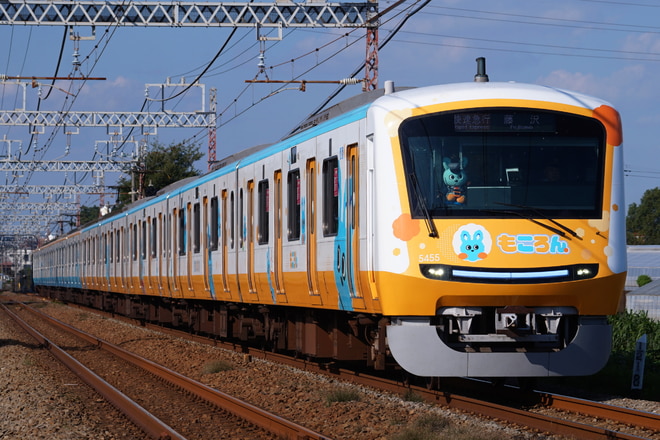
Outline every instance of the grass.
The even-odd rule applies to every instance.
[[[403,400],[411,402],[423,402],[424,400],[422,396],[417,393],[413,390],[409,388],[405,392],[402,397]]]
[[[202,369],[202,373],[206,375],[207,374],[213,374],[225,371],[229,371],[234,369],[234,366],[228,362],[219,360],[215,360],[217,361],[212,361],[204,365]]]
[[[613,342],[612,353],[606,366],[599,372],[591,376],[581,377],[568,377],[546,380],[550,384],[558,384],[603,394],[626,396],[630,396],[647,400],[660,401],[660,323],[649,318],[645,312],[634,312],[626,311],[610,318],[613,329]],[[647,334],[647,353],[643,381],[643,389],[639,392],[631,390],[632,375],[636,341],[643,334]]]
[[[334,388],[333,390],[326,392],[325,399],[327,406],[335,402],[341,402],[360,401],[361,397],[358,391],[347,388]]]
[[[28,356],[27,356],[23,358],[22,365],[25,367],[30,367],[35,365],[35,363],[34,359]]]
[[[473,428],[457,426],[453,424],[444,417],[436,415],[426,415],[417,419],[409,426],[397,433],[387,437],[388,440],[493,440],[493,433],[483,432],[475,432]]]

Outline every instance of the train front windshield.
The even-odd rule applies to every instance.
[[[514,215],[536,217],[540,215],[558,218],[601,218],[602,194],[604,174],[605,130],[601,123],[594,119],[564,113],[531,109],[487,108],[426,115],[409,119],[401,124],[399,131],[411,210],[414,218],[435,217],[497,217]]]

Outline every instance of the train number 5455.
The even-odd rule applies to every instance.
[[[429,254],[420,254],[419,257],[419,263],[428,263],[439,262],[440,260],[440,254],[438,253],[431,253]]]

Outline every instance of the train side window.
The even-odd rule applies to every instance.
[[[137,223],[136,223],[132,225],[132,256],[133,261],[136,261],[137,259],[138,252]]]
[[[158,216],[159,235],[158,236],[159,245],[161,254],[163,259],[167,257],[167,246],[168,248],[167,242],[170,235],[168,232],[166,235],[168,221],[167,218],[168,216],[161,213]]]
[[[107,264],[108,260],[108,233],[104,231],[103,236],[102,257],[102,262]]]
[[[230,194],[230,248],[234,250],[235,236],[235,207],[234,198],[234,194],[233,190]]]
[[[242,187],[239,191],[239,201],[238,199],[239,205],[238,217],[239,227],[239,249],[242,249],[244,245],[244,218],[243,220],[244,214],[244,192]]]
[[[201,228],[200,207],[200,203],[198,202],[193,205],[193,253],[199,253],[201,248]]]
[[[178,213],[178,253],[181,257],[186,254],[185,243],[185,209],[180,209]]]
[[[172,225],[172,214],[168,213],[165,219],[165,226],[166,230],[164,236],[164,241],[163,254],[164,258],[170,258],[172,255],[172,250],[173,246],[172,242],[173,238]]]
[[[156,258],[157,256],[157,218],[153,217],[151,221],[150,238],[150,252],[151,258]]]
[[[141,221],[141,229],[140,250],[140,256],[142,260],[146,260],[147,246],[147,222],[145,221]]]
[[[111,264],[114,260],[114,233],[115,232],[111,231],[108,234],[108,240],[109,244],[108,251],[109,261]]]
[[[120,231],[118,228],[115,233],[115,253],[117,262],[121,262],[121,236]]]
[[[322,172],[323,196],[322,205],[323,203],[323,232],[324,236],[337,236],[339,220],[338,216],[339,210],[339,200],[338,161],[337,157],[335,157],[324,160]]]
[[[295,169],[297,170],[290,171],[287,176],[287,199],[288,215],[287,219],[288,241],[300,240],[301,224],[301,206],[300,169]]]
[[[268,244],[269,240],[269,183],[267,179],[258,182],[258,244]]]
[[[123,237],[122,242],[123,256],[122,258],[124,262],[128,262],[130,254],[129,244],[130,234],[130,224],[125,230],[122,226],[122,235]]]
[[[210,201],[210,240],[209,246],[211,251],[214,251],[218,249],[219,236],[218,232],[219,224],[219,209],[218,196],[213,196]]]

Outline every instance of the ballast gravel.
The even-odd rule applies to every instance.
[[[541,433],[534,433],[477,416],[405,399],[399,396],[353,385],[322,376],[235,353],[219,348],[175,338],[93,313],[43,300],[40,310],[96,336],[135,352],[171,369],[250,403],[267,409],[336,440],[400,440],[418,438],[404,435],[411,432],[420,420],[439,420],[435,439],[556,439],[561,438]],[[112,407],[94,395],[91,391],[18,328],[4,312],[0,313],[0,439],[46,439],[55,440],[88,439],[111,440],[141,438],[138,432],[124,421]],[[660,403],[623,399],[613,403],[654,412],[660,411]],[[34,297],[5,292],[0,295],[1,302],[13,300],[42,301]],[[345,402],[331,397],[344,393],[354,396]]]

